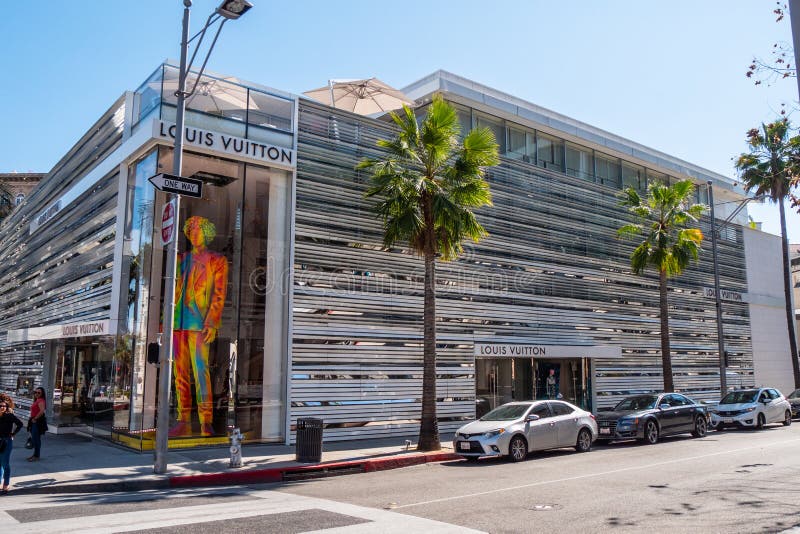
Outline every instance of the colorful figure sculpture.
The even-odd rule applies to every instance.
[[[183,230],[191,245],[191,251],[179,254],[176,272],[174,329],[173,334],[174,358],[174,372],[177,406],[177,423],[169,432],[170,437],[191,435],[191,414],[192,406],[190,373],[194,380],[196,401],[202,436],[213,435],[213,402],[209,366],[209,350],[220,326],[227,288],[228,265],[225,256],[206,248],[216,235],[216,227],[207,219],[196,215],[186,219]]]

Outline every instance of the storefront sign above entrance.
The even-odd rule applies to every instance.
[[[745,294],[740,293],[735,291],[726,290],[722,289],[724,290],[720,290],[720,299],[722,300],[734,302],[746,302]],[[704,296],[708,298],[715,298],[715,288],[704,287],[703,292]]]
[[[568,346],[521,344],[476,344],[474,346],[474,355],[478,358],[597,358],[621,358],[621,348],[614,346]]]
[[[148,179],[157,189],[164,192],[197,198],[202,198],[202,188],[203,182],[200,180],[172,175],[170,174],[160,173]]]
[[[194,127],[189,126],[185,127],[184,143],[186,147],[194,146],[206,152],[221,153],[237,156],[241,156],[246,159],[292,169],[296,167],[296,152],[289,148],[265,144],[255,141],[217,132],[209,131]],[[172,144],[175,136],[175,125],[161,120],[155,120],[153,124],[153,138],[167,140]]]
[[[8,342],[16,342],[77,337],[81,337],[102,336],[111,334],[110,321],[107,320],[88,322],[64,324],[59,324],[8,331]]]

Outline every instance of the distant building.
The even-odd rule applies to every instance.
[[[800,325],[800,308],[797,307],[800,305],[800,244],[790,244],[789,249],[791,270],[793,291],[793,302],[795,319],[796,323],[795,327],[797,332]]]
[[[25,173],[11,172],[13,173],[0,173],[0,214],[9,212],[24,201],[30,193],[40,182],[46,175],[46,173],[33,173],[29,172]]]

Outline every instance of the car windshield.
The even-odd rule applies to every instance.
[[[614,409],[616,411],[627,411],[631,410],[635,411],[655,408],[658,397],[654,395],[646,395],[642,396],[639,396],[627,398],[618,403]]]
[[[788,398],[796,399],[800,398],[800,389],[798,389],[791,393]]]
[[[512,404],[501,406],[487,413],[487,414],[480,418],[480,421],[506,421],[518,419],[523,416],[530,406],[527,404]]]
[[[758,390],[746,390],[744,391],[734,391],[727,394],[720,402],[720,404],[730,404],[751,403],[756,402],[756,399],[759,392]]]

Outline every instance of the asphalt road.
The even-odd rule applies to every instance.
[[[706,438],[670,437],[653,446],[627,442],[599,447],[582,455],[567,450],[531,455],[526,462],[515,464],[500,460],[431,464],[392,471],[310,481],[281,487],[280,491],[298,495],[318,497],[413,515],[489,532],[649,532],[777,532],[800,525],[800,423],[789,427],[773,426],[761,431],[738,431],[712,432]]]
[[[389,533],[533,532],[537,533],[680,532],[800,532],[800,423],[790,427],[774,426],[762,431],[728,431],[697,439],[688,437],[669,438],[654,446],[625,443],[603,446],[583,455],[566,450],[533,455],[517,465],[501,460],[487,460],[476,463],[457,461],[380,472],[250,487],[184,489],[102,494],[7,495],[0,498],[0,532],[77,532],[206,533],[215,534],[264,532],[274,534],[306,532]]]

